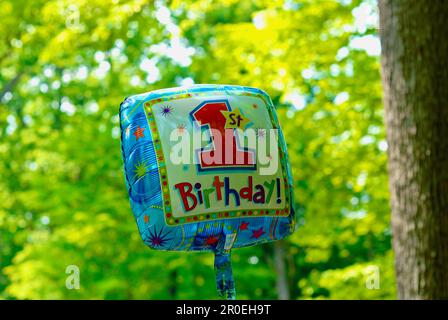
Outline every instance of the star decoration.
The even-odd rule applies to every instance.
[[[159,232],[157,232],[157,230],[154,226],[154,232],[151,231],[153,230],[149,230],[149,233],[145,240],[145,242],[149,242],[151,246],[155,247],[159,247],[164,245],[170,240],[172,240],[172,238],[167,238],[167,237],[169,233],[163,233],[163,227],[161,228]]]
[[[135,170],[134,168],[135,175],[138,178],[140,178],[146,174],[147,170],[146,163],[142,162],[139,162],[139,163],[135,165]]]
[[[240,230],[247,230],[248,228],[249,223],[247,222],[242,222],[239,227]]]
[[[148,215],[144,215],[144,221],[146,225],[149,221],[149,216]]]
[[[250,120],[243,115],[237,107],[236,109],[235,109],[231,111],[221,111],[221,112],[226,119],[225,129],[244,129],[250,122]]]
[[[167,106],[162,106],[161,108],[161,112],[162,116],[166,117],[172,114],[173,108],[171,106],[165,105]]]
[[[208,238],[207,236],[206,243],[208,245],[213,246],[217,244],[218,240],[219,239],[215,236],[209,236]]]
[[[265,233],[266,232],[264,232],[262,227],[258,228],[260,229],[254,230],[253,229],[252,234],[251,238],[253,238],[257,239]]]
[[[141,128],[139,125],[136,130],[133,132],[135,133],[133,133],[136,138],[137,142],[139,138],[143,138],[144,137],[143,130],[144,132],[144,128]]]

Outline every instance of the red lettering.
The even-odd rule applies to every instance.
[[[183,204],[185,211],[187,212],[192,210],[197,206],[198,202],[196,196],[191,192],[193,188],[191,183],[186,182],[182,182],[184,183],[179,183],[174,185],[175,188],[179,191]],[[188,199],[189,199],[193,202],[190,206],[190,203]]]

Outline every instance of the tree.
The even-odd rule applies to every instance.
[[[398,294],[399,299],[433,299],[448,298],[448,90],[448,27],[446,20],[448,13],[448,2],[441,0],[437,1],[379,0],[380,32],[382,47],[382,64],[388,147],[393,237]]]
[[[276,274],[276,284],[278,299],[281,300],[290,300],[290,290],[288,286],[286,270],[285,261],[285,245],[283,240],[281,241],[277,241],[274,245],[274,259]]]
[[[379,53],[355,45],[365,40],[377,42],[376,0],[326,1],[241,0],[164,0],[152,1],[130,0],[1,0],[0,5],[0,208],[0,299],[81,299],[191,299],[216,298],[212,254],[155,252],[145,247],[136,229],[125,188],[119,138],[118,106],[125,96],[186,83],[227,83],[255,86],[266,90],[273,99],[286,140],[295,182],[295,198],[299,229],[282,242],[233,250],[232,260],[239,299],[273,299],[279,297],[295,299],[382,299],[395,297],[391,243],[389,206]],[[80,270],[80,290],[68,290],[65,285],[67,265],[77,265]],[[364,283],[373,264],[381,274],[380,290],[369,290]]]

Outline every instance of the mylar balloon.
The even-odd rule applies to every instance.
[[[261,90],[248,87],[224,85],[197,85],[191,87],[159,90],[129,97],[121,104],[120,111],[122,149],[126,181],[131,205],[142,239],[149,247],[159,250],[188,251],[211,251],[215,253],[215,265],[218,293],[230,299],[235,299],[235,288],[230,261],[231,249],[282,239],[294,231],[293,186],[284,138],[280,129],[275,109],[268,95]]]

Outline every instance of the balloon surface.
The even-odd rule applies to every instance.
[[[131,206],[140,233],[144,243],[153,249],[179,251],[211,251],[215,253],[215,265],[218,293],[230,299],[235,299],[235,290],[230,261],[230,249],[259,244],[284,238],[294,232],[293,184],[285,142],[272,101],[264,91],[254,88],[229,85],[196,85],[191,87],[165,89],[128,97],[120,106],[121,137],[125,176]]]

